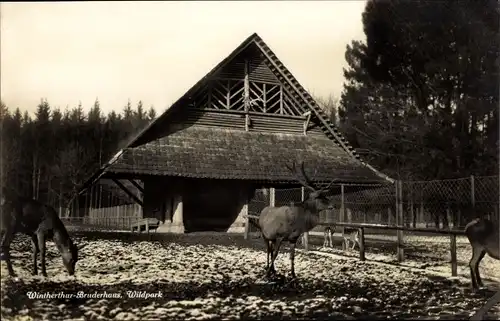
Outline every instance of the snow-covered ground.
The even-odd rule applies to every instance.
[[[30,241],[17,235],[11,251],[14,267],[19,276],[18,280],[9,278],[2,262],[1,293],[3,319],[30,320],[112,319],[127,320],[184,319],[188,320],[253,318],[314,319],[334,318],[339,319],[380,319],[393,318],[416,319],[464,319],[481,306],[493,292],[488,290],[477,294],[470,293],[468,277],[450,278],[449,274],[370,261],[361,262],[355,258],[326,253],[337,250],[311,251],[297,251],[296,264],[297,282],[286,281],[271,284],[262,281],[266,257],[261,239],[244,240],[239,236],[197,234],[177,236],[166,242],[128,242],[124,240],[97,240],[78,238],[77,243],[86,245],[80,252],[76,277],[67,276],[55,246],[49,241],[47,259],[49,277],[31,276]],[[29,298],[27,292],[84,294],[106,293],[109,298]],[[288,274],[290,267],[288,250],[282,246],[282,253],[277,257],[276,267],[279,272]],[[142,297],[129,297],[127,291],[142,292]],[[499,310],[490,312],[490,318],[499,318]],[[155,297],[144,298],[145,293]]]

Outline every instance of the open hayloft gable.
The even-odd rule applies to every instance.
[[[238,129],[249,131],[261,131],[281,133],[325,133],[322,127],[322,121],[315,111],[311,110],[309,103],[286,76],[288,71],[280,72],[281,63],[273,61],[265,51],[267,47],[263,42],[259,45],[257,35],[253,35],[195,85],[155,122],[144,131],[130,146],[135,147],[179,130],[179,125],[190,126],[194,125],[203,126],[213,126]],[[323,119],[328,120],[327,115],[322,115]]]

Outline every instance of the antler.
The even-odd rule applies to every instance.
[[[307,184],[308,187],[314,191],[317,191],[318,189],[310,180],[305,173],[304,166],[304,162],[301,162],[300,165],[300,172],[304,180]]]
[[[305,174],[304,169],[304,164],[305,163],[301,162],[300,172],[302,176],[298,175],[295,164],[295,162],[294,161],[292,169],[288,164],[285,165],[294,175],[299,182],[300,183],[305,187],[313,191],[317,191],[318,190],[314,186],[309,180]]]
[[[322,192],[326,192],[329,191],[332,186],[337,180],[338,179],[334,179],[327,185],[328,186],[324,188],[323,187]]]

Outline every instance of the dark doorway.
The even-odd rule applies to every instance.
[[[224,232],[228,230],[239,214],[243,205],[241,194],[241,189],[229,184],[220,184],[199,183],[193,184],[183,196],[184,209],[184,222],[185,232],[211,231]]]

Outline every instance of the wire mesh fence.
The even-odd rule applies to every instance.
[[[497,176],[471,177],[436,181],[406,181],[399,184],[383,185],[346,184],[333,186],[330,195],[330,207],[319,213],[320,222],[333,226],[333,244],[335,249],[342,250],[343,235],[341,227],[334,227],[335,223],[374,224],[381,227],[388,226],[403,226],[407,228],[431,228],[463,230],[468,221],[476,217],[487,217],[498,222],[499,214],[499,182]],[[142,208],[124,192],[116,193],[116,186],[110,190],[108,182],[92,188],[69,212],[69,218],[64,209],[58,210],[68,224],[89,229],[128,230],[133,222],[142,218]],[[437,235],[433,232],[420,232],[404,231],[402,238],[405,260],[419,266],[449,267],[451,251],[449,235]],[[308,191],[301,188],[278,189],[278,188],[257,189],[248,204],[248,214],[259,215],[265,206],[281,206],[298,204],[308,197]],[[393,261],[397,259],[398,238],[397,231],[374,227],[364,229],[366,258],[387,261]],[[458,236],[456,240],[459,268],[465,271],[470,252],[466,238]],[[322,248],[324,241],[324,226],[318,226],[310,232],[309,242],[311,247]],[[254,226],[249,227],[250,232],[259,232]],[[400,201],[398,201],[398,186],[401,186]]]
[[[342,228],[335,227],[335,223],[361,223],[379,225],[372,228],[364,228],[364,245],[367,259],[389,262],[399,261],[398,252],[398,231],[381,228],[389,226],[400,226],[405,228],[424,229],[423,231],[407,231],[401,232],[401,247],[405,264],[416,267],[432,269],[440,272],[449,271],[453,251],[456,261],[458,274],[468,274],[468,262],[472,253],[466,237],[462,235],[442,235],[435,233],[435,229],[449,229],[462,231],[467,223],[476,217],[485,217],[498,222],[499,196],[498,177],[472,177],[440,181],[409,181],[400,183],[401,194],[398,202],[397,184],[381,186],[355,185],[334,186],[330,208],[319,213],[321,225],[313,229],[309,234],[309,244],[312,249],[328,250],[323,247],[325,239],[325,224],[333,227],[333,247],[327,251],[342,251],[343,255],[357,256],[356,251],[342,250],[343,238],[350,236],[342,232]],[[262,208],[268,205],[282,206],[301,202],[307,195],[303,188],[294,189],[275,189],[259,190],[255,195],[267,195],[266,199],[260,196],[253,199],[249,206],[254,208],[253,214],[258,215]]]
[[[377,186],[358,184],[337,185],[332,187],[331,204],[330,208],[320,213],[320,221],[328,223],[340,222],[355,223],[365,223],[385,225],[403,225],[407,227],[422,228],[462,228],[473,218],[477,216],[485,216],[497,221],[499,214],[499,190],[498,177],[494,176],[478,177],[472,177],[435,181],[402,181],[402,222],[397,222],[397,208],[396,185]],[[61,216],[69,216],[80,219],[87,218],[95,221],[95,212],[101,209],[107,219],[106,225],[122,228],[124,217],[133,217],[124,210],[118,210],[137,203],[111,181],[103,180],[73,203],[68,215],[65,209],[58,210]],[[289,205],[301,202],[308,192],[301,188],[281,189],[270,189],[257,189],[253,197],[250,201],[248,209],[250,214],[258,215],[265,206],[273,205],[278,206]],[[134,189],[133,185],[122,183],[129,189]],[[141,217],[140,209],[133,219]]]

